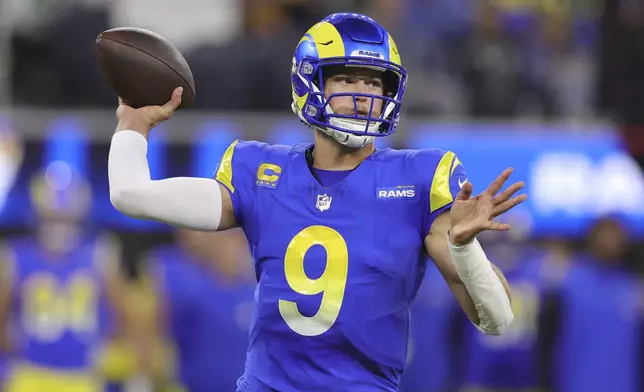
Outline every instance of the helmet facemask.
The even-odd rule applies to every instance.
[[[306,100],[301,111],[294,104],[294,110],[301,120],[308,124],[317,128],[333,137],[340,143],[353,147],[360,147],[373,141],[375,137],[386,136],[395,132],[398,123],[406,79],[406,72],[403,67],[388,61],[376,58],[355,56],[321,59],[305,56],[298,65],[294,59],[292,75],[293,79],[294,93]],[[333,93],[326,97],[324,92],[325,84],[328,78],[346,68],[353,67],[364,68],[381,72],[383,83],[384,95],[352,92]],[[336,97],[351,97],[354,107],[353,114],[344,114],[334,113],[330,105],[331,100]],[[360,97],[367,99],[370,105],[367,113],[360,113],[357,101]],[[380,113],[374,112],[375,101],[379,99],[382,103]]]

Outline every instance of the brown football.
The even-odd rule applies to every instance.
[[[184,88],[180,109],[190,106],[195,101],[195,84],[191,70],[186,60],[177,48],[164,37],[156,33],[138,28],[125,27],[111,29],[100,33],[96,40],[96,54],[102,74],[113,91],[129,105],[136,108],[152,105],[162,105],[169,101],[173,90],[180,86]]]

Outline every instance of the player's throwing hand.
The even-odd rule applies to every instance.
[[[123,100],[119,99],[119,106],[116,113],[118,119],[118,123],[116,131],[125,130],[134,130],[146,136],[150,130],[158,124],[171,118],[175,111],[181,105],[181,98],[183,91],[183,87],[178,87],[173,92],[171,99],[167,103],[162,106],[147,106],[136,109],[126,104]]]
[[[505,231],[510,229],[511,225],[494,221],[493,219],[511,209],[527,199],[527,195],[523,194],[513,197],[516,192],[523,188],[525,184],[521,181],[514,183],[501,193],[496,195],[513,172],[513,168],[508,168],[501,173],[490,185],[485,191],[475,197],[471,197],[473,189],[472,184],[468,182],[464,183],[452,206],[450,214],[451,223],[450,236],[451,242],[455,245],[461,245],[471,242],[481,231],[490,230]]]

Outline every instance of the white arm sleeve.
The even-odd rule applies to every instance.
[[[215,179],[182,177],[172,178],[155,181],[151,180],[147,157],[148,143],[144,136],[134,131],[118,131],[112,138],[108,162],[108,171],[110,199],[115,208],[128,216],[159,221],[175,226],[204,231],[215,231],[219,226],[222,214],[222,200],[220,186]]]
[[[494,271],[478,241],[474,239],[471,243],[461,246],[455,246],[448,239],[448,245],[451,256],[459,276],[463,282],[476,307],[480,322],[477,328],[485,334],[500,335],[508,328],[514,319],[514,315],[510,300],[500,279]]]

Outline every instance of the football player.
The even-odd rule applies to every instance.
[[[545,298],[544,307],[548,310],[542,317],[539,347],[543,362],[550,366],[542,366],[545,387],[550,390],[583,391],[595,390],[642,391],[644,386],[641,382],[641,370],[644,365],[640,354],[644,319],[644,287],[642,280],[626,269],[625,263],[632,240],[619,215],[610,215],[599,218],[592,226],[586,237],[586,249],[573,257],[561,278],[558,289]],[[592,320],[593,328],[582,328]]]
[[[513,320],[509,286],[499,271],[489,261],[475,237],[484,230],[509,230],[511,226],[493,220],[526,199],[525,195],[513,196],[525,185],[520,181],[499,192],[513,170],[508,168],[483,192],[475,197],[463,166],[454,153],[437,150],[408,150],[376,149],[373,140],[396,132],[408,76],[391,35],[372,18],[354,13],[332,14],[313,26],[299,41],[292,61],[291,78],[294,113],[314,132],[314,143],[291,146],[272,145],[251,141],[236,141],[224,152],[214,179],[181,177],[152,181],[146,159],[147,135],[155,125],[169,118],[181,101],[181,88],[176,89],[167,105],[134,109],[121,102],[117,110],[118,125],[112,140],[108,166],[111,201],[118,210],[130,216],[161,221],[176,226],[208,231],[242,227],[248,240],[258,280],[250,332],[245,371],[238,383],[238,391],[396,391],[405,365],[409,324],[408,311],[425,271],[426,254],[432,259],[470,320],[485,334],[502,334]]]
[[[91,198],[88,182],[62,161],[56,161],[35,176],[31,184],[31,197],[38,220],[35,235],[9,239],[1,248],[0,265],[0,333],[5,343],[0,347],[8,357],[9,365],[4,392],[58,391],[63,392],[97,392],[102,390],[102,381],[97,375],[96,356],[111,338],[122,335],[125,319],[124,281],[119,270],[119,250],[117,242],[104,234],[95,235],[88,233],[83,225]]]
[[[179,385],[189,392],[234,391],[237,378],[244,368],[245,350],[248,344],[248,327],[254,287],[246,241],[240,229],[216,233],[180,230],[176,234],[176,243],[160,246],[151,251],[145,261],[158,303],[155,314],[146,315],[146,324],[142,330],[141,339],[150,340],[143,346],[152,347],[165,344],[173,348],[172,363],[160,368],[171,370],[165,374],[153,374],[153,378],[163,391],[169,385]],[[145,354],[155,356],[154,350],[150,350]]]

